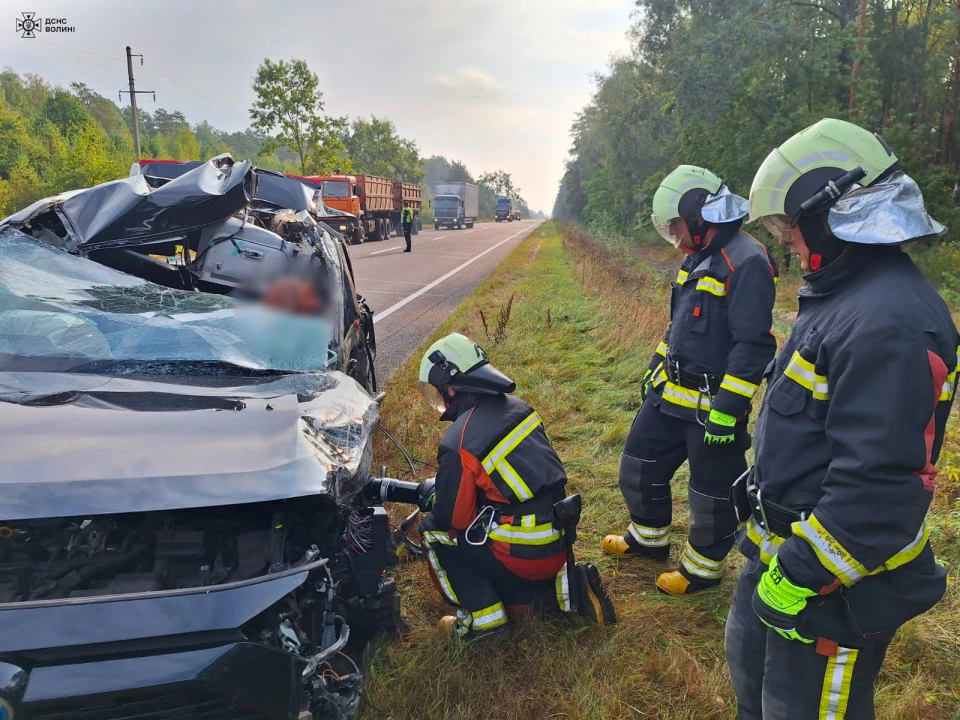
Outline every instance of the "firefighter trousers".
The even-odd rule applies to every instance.
[[[556,571],[549,579],[533,580],[523,578],[510,571],[495,555],[489,542],[476,546],[466,543],[462,537],[454,539],[445,532],[422,529],[421,534],[424,549],[433,579],[445,600],[459,609],[460,626],[466,631],[481,631],[494,629],[506,623],[508,616],[521,615],[534,610],[541,612],[569,611],[571,606],[565,569],[566,553],[559,555],[553,561]]]
[[[767,566],[756,560],[748,560],[738,582],[725,628],[725,651],[733,688],[738,700],[737,720],[874,720],[874,684],[895,631],[875,635],[855,648],[819,641],[809,644],[786,639],[762,623],[752,609],[751,602],[755,588]]]
[[[672,518],[671,480],[684,461],[689,460],[690,476],[688,489],[689,519],[688,543],[681,560],[681,571],[691,579],[714,580],[722,576],[723,562],[733,545],[737,521],[728,495],[732,484],[747,468],[745,454],[751,445],[745,422],[737,425],[734,441],[725,445],[708,445],[704,443],[704,427],[694,421],[686,421],[667,415],[648,398],[638,413],[626,440],[619,470],[619,485],[631,517],[628,542],[648,548],[669,548]]]

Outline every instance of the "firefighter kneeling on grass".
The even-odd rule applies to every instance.
[[[579,496],[565,498],[566,473],[546,434],[540,417],[527,403],[512,395],[516,384],[492,366],[482,348],[461,334],[451,334],[432,345],[422,360],[418,385],[429,403],[450,425],[439,447],[435,495],[420,530],[428,562],[438,589],[447,601],[458,608],[457,614],[442,618],[440,629],[461,636],[494,631],[505,626],[509,617],[534,612],[576,612],[601,625],[616,622],[613,606],[602,586],[598,572],[592,565],[573,562],[572,541],[579,512]]]
[[[945,592],[945,573],[935,560],[924,521],[936,487],[936,464],[957,382],[958,333],[946,305],[899,245],[946,231],[927,215],[919,186],[899,169],[897,156],[879,136],[845,121],[827,119],[805,129],[771,152],[757,173],[750,194],[750,211],[797,257],[806,274],[795,325],[770,374],[755,433],[755,467],[733,487],[739,517],[749,521],[737,540],[748,561],[739,580],[726,624],[726,654],[741,720],[861,720],[874,717],[874,683],[897,627],[933,606]]]

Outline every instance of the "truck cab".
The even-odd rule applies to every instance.
[[[457,195],[447,194],[449,195],[437,195],[434,199],[434,207],[435,229],[439,230],[443,226],[459,229],[463,223],[464,213],[463,200]]]
[[[500,222],[504,221],[508,222],[512,222],[514,218],[514,213],[511,199],[506,197],[501,197],[496,199],[495,212],[495,221]]]
[[[336,174],[325,176],[310,176],[303,178],[319,186],[324,203],[331,208],[350,214],[359,219],[363,215],[360,197],[360,189],[355,176],[349,175]],[[366,238],[359,220],[355,220],[350,229],[351,240],[353,244],[358,244]]]

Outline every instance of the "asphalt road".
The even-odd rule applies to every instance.
[[[413,252],[403,253],[403,237],[351,247],[350,254],[359,291],[367,300],[374,312],[378,351],[376,364],[379,382],[384,382],[392,373],[489,274],[517,245],[540,225],[540,221],[527,220],[520,223],[478,223],[473,230],[426,230],[413,237]]]

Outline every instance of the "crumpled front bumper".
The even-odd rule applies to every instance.
[[[247,640],[239,628],[305,583],[312,571],[324,565],[322,561],[293,570],[240,583],[181,591],[0,605],[0,710],[7,709],[7,720],[108,720],[133,719],[285,720],[298,717],[303,697],[302,675],[306,659]]]

